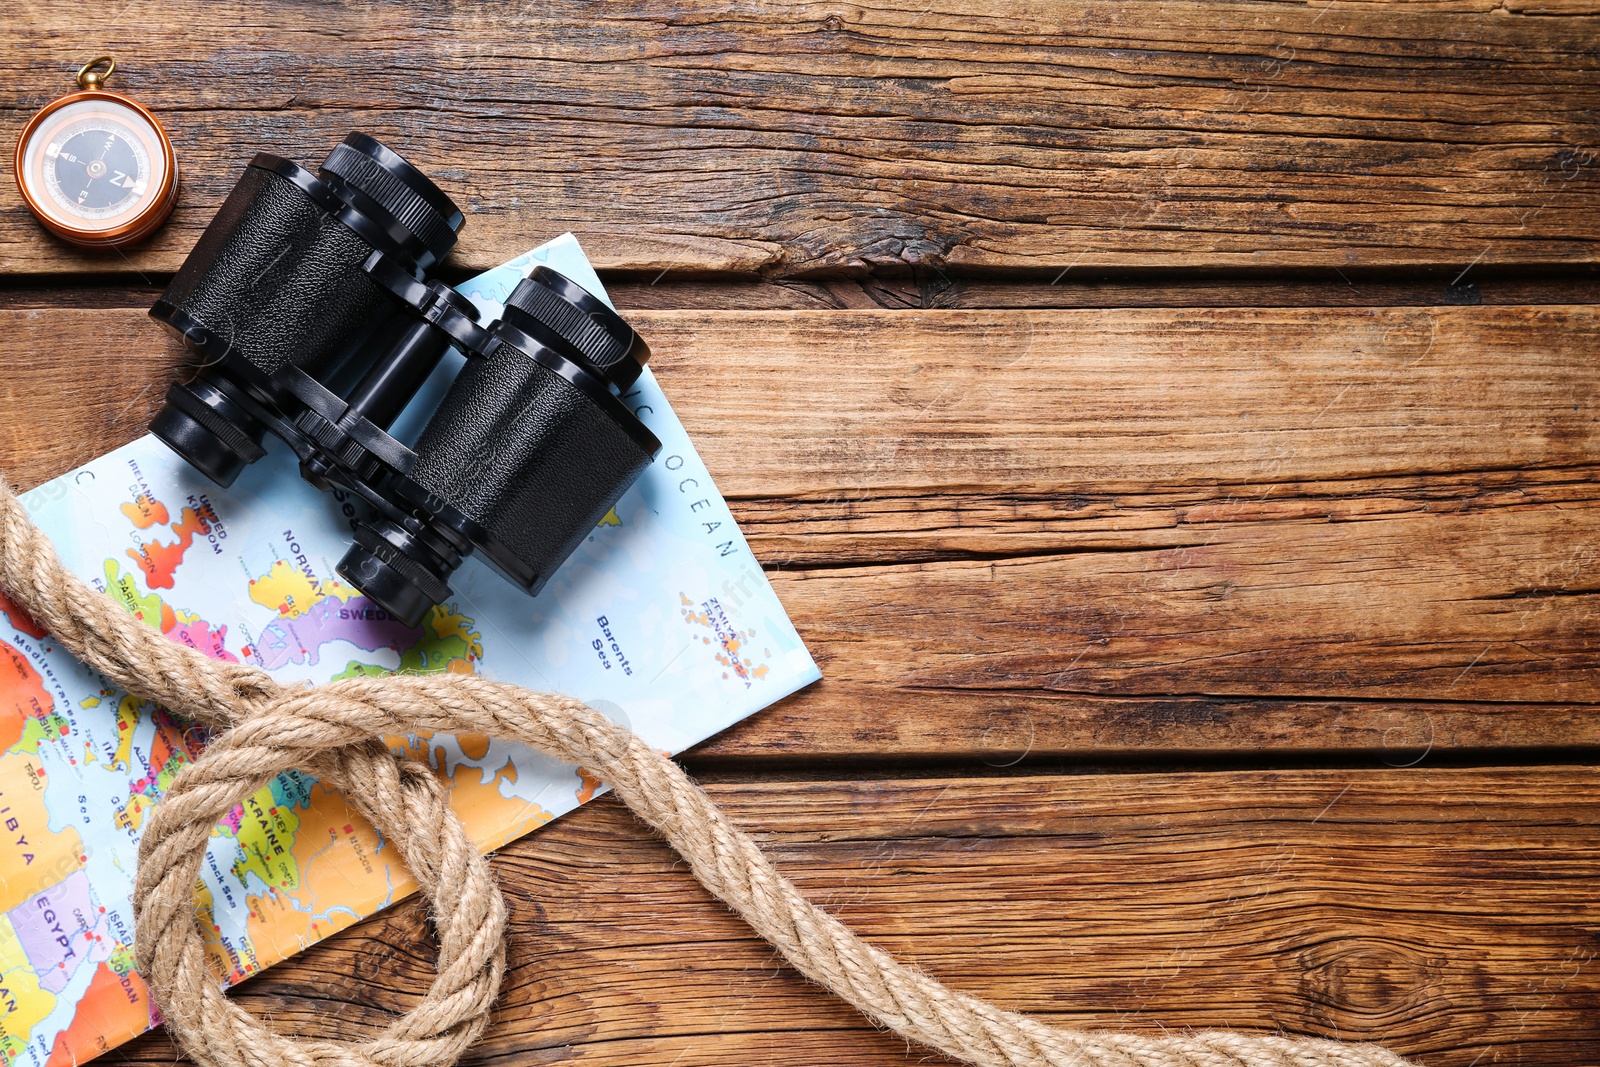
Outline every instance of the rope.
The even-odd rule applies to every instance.
[[[134,895],[136,959],[169,1030],[186,1053],[203,1067],[450,1067],[484,1030],[504,971],[505,905],[486,864],[447,802],[445,787],[426,765],[390,752],[381,737],[440,732],[481,734],[523,743],[592,772],[685,858],[695,876],[803,973],[881,1024],[914,1041],[980,1067],[1406,1067],[1406,1061],[1379,1046],[1284,1035],[1222,1031],[1164,1033],[1058,1029],[947,987],[856,937],[841,922],[811,903],[675,763],[582,702],[468,675],[361,677],[314,687],[281,685],[259,668],[216,661],[163,637],[68,571],[10,490],[0,483],[0,585],[66,648],[121,688],[221,731],[200,758],[185,767],[144,824]],[[211,828],[242,800],[291,767],[334,784],[396,846],[430,903],[439,943],[437,976],[421,1002],[375,1038],[361,1044],[293,1039],[274,1033],[224,996],[210,967],[196,918],[194,891]]]

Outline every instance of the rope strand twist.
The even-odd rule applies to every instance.
[[[485,1029],[503,975],[506,908],[488,867],[450,806],[441,780],[425,765],[390,751],[383,737],[442,732],[479,734],[522,743],[593,773],[683,856],[698,880],[781,952],[797,970],[903,1037],[980,1067],[1407,1067],[1407,1061],[1379,1046],[1288,1035],[1226,1031],[1161,1032],[1058,1029],[950,988],[865,942],[805,897],[678,766],[632,733],[579,701],[469,675],[362,677],[317,686],[283,685],[253,666],[220,662],[167,639],[69,572],[10,490],[0,484],[0,585],[68,650],[116,685],[220,732],[199,758],[185,767],[148,818],[141,838],[134,896],[136,958],[156,1004],[182,1050],[204,1067],[450,1067]],[[195,911],[195,885],[211,828],[242,800],[291,767],[333,784],[397,848],[428,900],[439,941],[437,976],[421,1001],[375,1038],[359,1043],[298,1040],[272,1032],[224,996],[207,958]]]

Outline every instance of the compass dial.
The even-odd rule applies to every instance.
[[[161,222],[171,206],[176,184],[170,148],[159,128],[143,110],[109,92],[79,93],[38,115],[21,144],[18,178],[30,206],[48,227],[67,239],[86,244],[120,244],[139,239]]]

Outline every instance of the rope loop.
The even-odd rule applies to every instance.
[[[980,1067],[1406,1067],[1406,1061],[1379,1046],[1288,1035],[1218,1031],[1144,1033],[1118,1030],[1061,1030],[952,989],[868,944],[806,898],[678,766],[627,729],[579,701],[468,675],[360,677],[314,687],[282,685],[257,668],[214,661],[141,623],[68,571],[12,493],[0,483],[0,587],[74,655],[126,690],[222,732],[180,774],[144,824],[134,895],[136,958],[169,1029],[183,1050],[202,1067],[451,1067],[482,1032],[503,975],[506,909],[486,863],[448,803],[447,789],[425,765],[390,751],[384,737],[468,732],[528,745],[560,761],[585,766],[682,855],[698,880],[779,950],[797,970],[903,1037]],[[364,1044],[303,1040],[276,1035],[222,994],[208,963],[193,894],[211,827],[246,797],[290,767],[304,770],[333,785],[395,846],[430,901],[439,943],[437,976],[420,1003]]]
[[[134,894],[136,959],[170,1030],[195,1059],[222,1067],[425,1067],[457,1061],[484,1029],[504,972],[505,905],[485,860],[450,806],[441,780],[422,762],[396,756],[378,740],[356,743],[302,760],[290,748],[242,747],[233,733],[207,749],[218,757],[187,764],[151,815],[141,838]],[[224,996],[211,972],[193,893],[212,828],[237,805],[282,772],[297,767],[340,789],[397,851],[429,900],[439,944],[437,977],[419,1005],[375,1039],[360,1045],[331,1042],[299,1042],[276,1034]]]

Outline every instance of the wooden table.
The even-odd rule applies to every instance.
[[[0,232],[0,460],[14,481],[32,485],[141,433],[181,355],[142,314],[255,150],[314,161],[352,127],[396,143],[471,209],[454,277],[572,228],[658,354],[654,365],[825,674],[824,682],[688,753],[684,762],[805,888],[867,937],[959,986],[1066,1026],[1257,1027],[1381,1041],[1429,1065],[1600,1064],[1600,813],[1591,766],[1600,737],[1600,371],[1594,266],[1600,261],[1600,7],[1590,0],[1254,3],[524,3],[50,2],[9,10],[0,31],[0,106],[7,138],[92,54],[118,54],[117,82],[168,122],[185,168],[181,207],[157,239],[124,257],[75,253],[41,235],[5,181]],[[515,926],[503,1006],[474,1064],[913,1064],[926,1059],[789,972],[612,800],[601,800],[498,856]],[[406,903],[245,984],[237,996],[286,1030],[337,1037],[368,1032],[414,1001],[432,972],[424,911]],[[175,1053],[155,1034],[114,1055],[164,1065]]]

